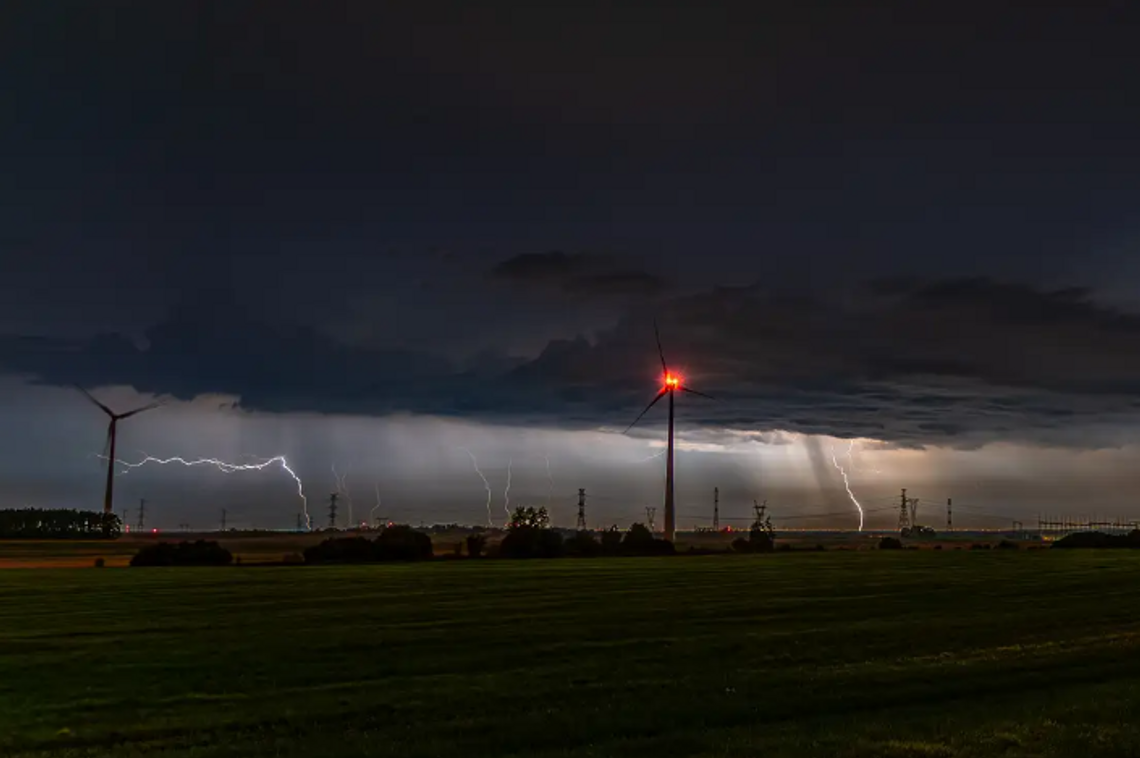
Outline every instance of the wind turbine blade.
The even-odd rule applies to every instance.
[[[667,374],[668,370],[662,347],[657,321],[654,318],[654,326],[656,342],[658,349],[663,371]]]
[[[143,412],[154,409],[162,405],[162,402],[155,402],[144,406],[140,407],[117,416],[118,419],[124,419]]]
[[[668,391],[667,389],[662,389],[645,408],[629,426],[626,430],[623,431],[623,434],[627,433]]]
[[[114,417],[115,414],[106,406],[97,400],[94,396],[81,386],[75,385],[76,388],[82,393],[94,404],[109,416]]]
[[[701,392],[682,386],[681,390],[685,392],[703,397],[712,400],[716,400],[716,398]]]

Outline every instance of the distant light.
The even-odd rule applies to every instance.
[[[152,530],[152,534],[157,534],[159,530],[157,528],[153,528]]]

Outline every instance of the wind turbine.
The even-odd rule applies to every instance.
[[[623,433],[627,433],[662,397],[669,395],[668,438],[666,460],[666,474],[664,512],[665,519],[664,530],[664,538],[672,543],[675,537],[674,478],[674,395],[678,390],[710,399],[709,395],[693,390],[684,384],[681,376],[670,371],[666,363],[656,322],[654,326],[657,345],[663,371],[663,386],[652,400]]]
[[[107,444],[104,449],[109,448],[107,458],[107,475],[103,510],[105,522],[105,530],[109,530],[109,519],[113,512],[113,489],[117,427],[118,422],[135,415],[155,408],[161,405],[161,402],[154,402],[120,414],[115,413],[108,407],[100,402],[84,388],[77,385],[78,389],[94,404],[100,408],[110,419],[107,435]]]

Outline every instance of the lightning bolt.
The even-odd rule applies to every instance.
[[[504,508],[506,515],[506,519],[505,524],[509,524],[511,520],[511,516],[509,508],[510,499],[509,494],[511,486],[512,467],[513,459],[509,459],[508,464],[506,482],[504,493]]]
[[[489,527],[493,526],[493,522],[491,508],[492,491],[487,479],[479,467],[477,460],[473,453],[468,448],[463,448],[471,458],[475,471],[483,482],[487,495],[486,503],[487,515],[487,521]]]
[[[369,517],[370,524],[375,524],[375,513],[381,506],[381,499],[379,491],[379,484],[375,483],[375,492],[376,502],[370,512],[370,519]]]
[[[846,470],[839,464],[834,449],[832,445],[831,452],[834,467],[841,473],[846,491],[850,499],[857,509],[859,514],[859,524],[858,531],[862,532],[864,523],[864,511],[861,505],[856,498],[851,489]]]
[[[115,463],[126,467],[122,473],[127,474],[130,470],[139,468],[149,463],[164,465],[178,463],[187,467],[204,466],[211,466],[227,474],[243,471],[263,470],[275,464],[291,476],[297,486],[298,495],[301,500],[307,529],[312,530],[312,522],[307,506],[307,498],[304,492],[304,487],[301,479],[289,465],[286,459],[283,455],[276,456],[254,464],[234,464],[211,458],[187,460],[179,456],[163,459],[147,455],[144,459],[136,463],[116,459]]]
[[[331,467],[336,483],[336,487],[338,494],[343,495],[348,507],[348,523],[350,526],[354,525],[353,514],[353,506],[351,494],[347,489],[346,481],[347,469],[344,474],[338,474],[334,461]]]

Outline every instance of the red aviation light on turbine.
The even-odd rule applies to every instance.
[[[678,375],[670,373],[666,373],[664,377],[664,384],[666,389],[675,390],[681,386],[681,379]]]

